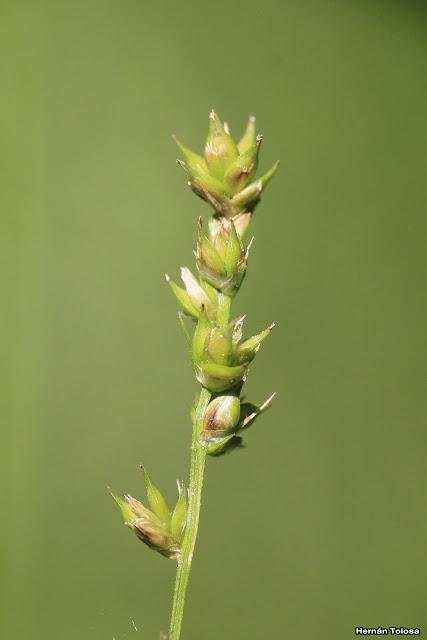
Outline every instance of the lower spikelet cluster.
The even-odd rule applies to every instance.
[[[130,495],[125,495],[123,499],[112,493],[114,499],[120,508],[125,524],[134,531],[138,538],[150,547],[168,558],[177,560],[180,556],[181,545],[184,537],[187,515],[187,493],[184,483],[178,482],[178,499],[172,512],[165,499],[159,490],[153,484],[146,470],[143,468],[149,509],[138,500]]]

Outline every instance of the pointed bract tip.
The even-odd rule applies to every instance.
[[[230,136],[230,130],[228,122],[224,122],[224,129],[228,136],[229,134]]]
[[[248,121],[249,119],[249,123],[254,124],[255,124],[256,120],[256,117],[254,115],[250,115]]]
[[[213,121],[215,121],[216,116],[214,108],[213,110],[212,108],[209,114],[209,119]]]
[[[271,331],[276,325],[276,324],[277,323],[273,322],[269,325],[268,329]]]
[[[165,274],[165,280],[169,283],[171,280],[170,276],[166,273]]]
[[[255,238],[253,235],[252,237],[248,244],[245,254],[246,258],[248,258],[249,254],[249,253],[254,242]]]
[[[186,169],[186,164],[183,160],[179,159],[176,159],[176,164],[178,164],[181,168]]]
[[[262,411],[268,408],[271,404],[273,400],[277,394],[277,392],[273,392],[267,400],[259,407],[259,411]]]
[[[258,134],[256,137],[256,142],[258,145],[262,142],[263,138],[263,134]]]
[[[250,414],[244,419],[242,424],[242,428],[244,428],[257,417],[258,413],[255,411]]]

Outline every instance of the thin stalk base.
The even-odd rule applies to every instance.
[[[189,491],[189,506],[186,531],[182,546],[181,555],[179,559],[176,577],[169,635],[169,640],[179,640],[183,617],[186,594],[191,566],[197,535],[200,511],[206,456],[206,449],[199,443],[198,438],[203,428],[203,418],[211,397],[210,391],[202,387],[196,412],[193,429]]]

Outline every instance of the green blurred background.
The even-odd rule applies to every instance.
[[[278,391],[276,405],[246,437],[246,449],[209,463],[200,532],[184,626],[183,640],[291,638],[343,640],[354,637],[354,626],[427,626],[425,601],[426,483],[426,214],[427,12],[424,3],[372,0],[265,0],[261,2],[146,2],[139,0],[48,2],[3,1],[0,5],[1,129],[2,399],[3,503],[0,637],[10,640],[151,640],[167,627],[175,565],[147,550],[125,530],[105,486],[142,495],[141,460],[172,500],[175,479],[188,472],[190,429],[188,411],[196,388],[176,318],[176,306],[162,276],[165,270],[177,277],[179,265],[191,265],[196,217],[209,209],[187,190],[170,134],[175,131],[189,146],[201,149],[212,106],[240,134],[250,113],[255,113],[264,138],[262,169],[281,157],[282,167],[263,198],[252,227],[256,237],[249,273],[235,309],[248,314],[248,331],[275,320],[278,328],[253,365],[246,391],[253,401]]]

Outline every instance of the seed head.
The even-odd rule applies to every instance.
[[[145,507],[139,500],[128,494],[122,498],[109,491],[120,508],[124,522],[135,533],[137,537],[149,547],[170,559],[180,559],[181,545],[185,531],[187,515],[187,502],[185,489],[183,485],[179,483],[179,498],[172,513],[160,491],[154,486],[146,470],[142,467],[146,486],[147,498],[150,508]]]
[[[204,432],[210,436],[224,435],[232,430],[238,425],[240,416],[240,400],[237,396],[231,395],[221,395],[212,400],[208,406],[204,418]]]
[[[207,317],[206,313],[202,308],[192,340],[192,358],[196,377],[201,384],[215,393],[222,392],[231,389],[247,375],[249,365],[258,351],[262,342],[271,332],[273,325],[256,335],[246,340],[241,342],[243,319],[239,318],[231,322],[225,327],[218,325]]]
[[[222,217],[233,218],[240,237],[246,229],[244,225],[237,224],[236,217],[240,214],[251,214],[260,200],[261,193],[277,169],[278,163],[274,164],[270,170],[257,180],[255,178],[262,139],[262,135],[256,135],[255,124],[255,119],[252,115],[249,119],[246,131],[241,140],[236,144],[231,135],[228,126],[222,123],[216,112],[212,110],[209,116],[209,130],[203,157],[187,148],[174,136],[176,142],[185,160],[179,162],[189,175],[189,184],[193,191],[212,206],[217,216]]]

